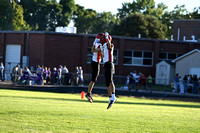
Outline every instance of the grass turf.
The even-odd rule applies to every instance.
[[[81,94],[51,93],[44,92],[24,91],[10,90],[0,89],[0,132],[6,133],[7,132],[53,132],[78,132],[82,133],[87,132],[92,132],[96,133],[99,132],[103,133],[110,132],[148,132],[167,132],[183,133],[200,132],[200,103],[161,100],[137,99],[133,97],[119,97],[116,103],[108,110],[106,109],[108,104],[108,98],[95,95],[94,98],[94,103],[90,103],[85,99],[81,99]]]

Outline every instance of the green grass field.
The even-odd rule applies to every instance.
[[[91,132],[95,133],[99,132],[103,133],[118,132],[123,132],[138,133],[142,132],[163,133],[163,132],[167,133],[171,132],[178,133],[196,133],[200,132],[200,103],[185,102],[161,100],[151,100],[143,98],[139,99],[132,97],[118,97],[118,101],[108,110],[106,109],[108,104],[108,99],[109,98],[95,95],[94,98],[94,103],[90,103],[85,99],[81,99],[81,94],[51,93],[44,92],[24,91],[10,90],[0,89],[0,132],[4,133],[9,132],[20,133],[33,132],[37,132],[41,133],[46,132],[50,133],[55,132],[62,133],[60,132],[79,133]]]

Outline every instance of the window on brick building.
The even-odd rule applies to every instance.
[[[176,59],[177,56],[179,56],[175,53],[168,53],[168,59],[171,60]]]
[[[153,52],[149,51],[141,51],[129,50],[125,50],[124,53],[124,65],[128,65],[141,66],[152,66],[153,64]]]
[[[170,61],[175,59],[183,55],[183,54],[176,53],[162,52],[164,53],[159,53],[159,61],[166,60],[170,60]]]

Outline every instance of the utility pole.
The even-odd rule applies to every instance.
[[[8,3],[11,4],[11,15],[10,28],[11,32],[13,29],[13,0],[8,0]]]
[[[14,1],[10,0],[12,5],[11,8],[11,29],[10,29],[12,32],[13,28],[13,2]]]
[[[13,9],[14,11],[13,7],[14,9],[13,5],[14,1],[13,3],[14,0],[8,0],[8,2],[12,4],[11,7],[11,16],[10,29],[12,32],[13,28]],[[19,0],[15,0],[16,3],[19,3],[21,1]]]

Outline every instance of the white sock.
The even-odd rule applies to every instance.
[[[115,94],[112,94],[112,99],[116,98],[115,97]]]

